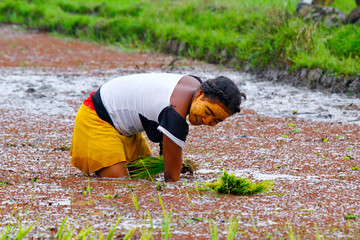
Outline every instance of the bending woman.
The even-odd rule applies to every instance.
[[[240,112],[241,97],[246,98],[245,94],[241,93],[233,82],[225,77],[219,77],[203,82],[197,77],[186,75],[163,73],[147,73],[118,77],[104,84],[96,91],[91,93],[89,98],[84,101],[76,116],[70,154],[72,165],[80,169],[83,173],[88,174],[95,172],[99,177],[109,177],[113,178],[129,176],[126,164],[137,159],[141,156],[152,156],[152,152],[141,132],[145,131],[150,141],[162,143],[165,169],[164,173],[165,181],[179,181],[182,164],[182,148],[188,134],[188,125],[186,121],[187,114],[192,125],[208,125],[213,126],[235,113]]]

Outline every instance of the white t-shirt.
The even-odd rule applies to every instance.
[[[101,100],[113,123],[117,131],[126,136],[130,136],[140,132],[145,131],[141,120],[141,116],[160,125],[156,129],[164,134],[181,147],[183,146],[185,139],[180,139],[173,134],[170,129],[166,129],[168,124],[160,124],[161,119],[159,117],[163,110],[170,106],[170,98],[177,84],[184,75],[167,73],[148,73],[144,74],[137,74],[119,77],[108,82],[101,86],[100,91]],[[175,110],[170,109],[173,114],[177,114]],[[178,114],[181,117],[180,121],[187,121]]]

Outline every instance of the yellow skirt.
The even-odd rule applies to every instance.
[[[137,133],[136,135],[128,137],[120,134],[112,125],[100,119],[94,110],[82,104],[76,116],[74,129],[70,153],[72,165],[80,169],[83,173],[88,174],[95,172],[105,167],[108,167],[121,162],[130,162],[136,160],[141,156],[149,155],[152,152],[147,142],[142,133]]]

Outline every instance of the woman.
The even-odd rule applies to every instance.
[[[84,101],[76,116],[70,155],[72,156],[71,163],[83,172],[87,174],[95,172],[99,177],[108,177],[115,178],[128,176],[126,164],[137,159],[141,156],[152,156],[152,152],[141,132],[145,131],[150,141],[162,143],[165,169],[164,173],[165,181],[179,181],[182,164],[182,148],[188,133],[187,114],[192,125],[208,125],[213,126],[240,110],[241,97],[246,98],[245,94],[241,93],[232,81],[225,77],[220,77],[204,82],[197,77],[165,73],[149,73],[147,74],[137,74],[116,78],[102,85],[96,92],[92,92],[89,98]]]

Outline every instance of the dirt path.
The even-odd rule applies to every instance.
[[[190,134],[184,149],[184,155],[199,163],[200,169],[196,178],[186,175],[182,176],[182,182],[166,185],[159,191],[151,181],[102,179],[85,176],[69,164],[69,149],[75,112],[81,102],[81,95],[79,101],[69,102],[71,115],[53,114],[40,114],[22,110],[20,105],[7,108],[0,106],[0,232],[11,222],[16,222],[16,215],[11,217],[13,210],[19,211],[23,224],[28,225],[39,219],[30,235],[35,238],[55,236],[63,220],[68,216],[69,226],[77,226],[76,231],[90,224],[95,232],[107,233],[121,215],[121,220],[115,234],[120,239],[130,229],[139,227],[134,236],[140,237],[144,229],[153,226],[155,239],[160,239],[161,222],[164,218],[158,197],[160,193],[166,212],[172,212],[173,239],[210,239],[209,225],[218,227],[220,239],[225,239],[230,216],[240,216],[238,239],[291,238],[291,231],[302,239],[316,239],[317,233],[326,239],[360,239],[360,144],[360,126],[334,123],[320,123],[300,121],[295,118],[272,118],[260,116],[250,109],[244,109],[243,113],[232,117],[215,128],[205,127],[190,127]],[[8,27],[0,27],[0,72],[17,75],[30,71],[34,74],[70,76],[81,75],[113,75],[135,72],[169,70],[176,68],[199,66],[207,69],[208,65],[188,60],[177,60],[173,57],[160,54],[126,53],[98,44],[90,44],[74,40],[58,39],[42,33],[22,33]],[[249,177],[255,181],[269,179],[275,182],[273,192],[248,197],[224,195],[195,190],[197,183],[215,179],[222,169]],[[139,210],[135,209],[130,192],[136,193]],[[92,191],[85,191],[90,184]],[[151,144],[154,149],[158,146]]]

